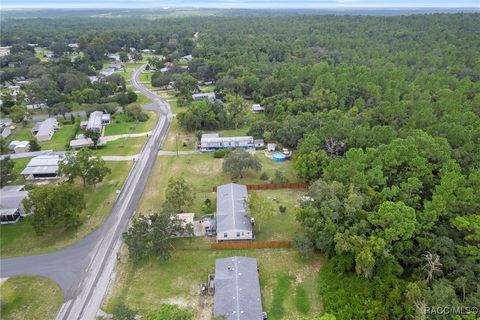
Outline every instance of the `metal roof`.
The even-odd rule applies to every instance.
[[[237,256],[217,260],[215,266],[215,278],[214,317],[224,316],[229,320],[263,320],[263,316],[260,291],[259,278],[256,259],[252,258]]]
[[[217,235],[229,230],[233,230],[252,231],[251,221],[246,217],[247,211],[247,206],[246,202],[247,198],[247,187],[240,184],[231,183],[223,185],[217,187],[217,211],[216,215],[217,223]]]
[[[95,129],[100,131],[102,127],[102,120],[103,112],[99,111],[95,111],[90,114],[87,125],[87,130],[90,130]]]
[[[17,185],[13,186],[7,186],[0,189],[0,210],[15,210],[19,208],[24,198],[28,197],[28,192],[23,190],[24,185]]]
[[[71,140],[69,145],[74,148],[78,147],[89,146],[93,146],[94,143],[92,139],[90,138],[80,138],[82,139]]]
[[[195,100],[203,99],[206,98],[210,100],[212,100],[216,98],[216,96],[214,92],[210,92],[206,93],[201,93],[193,94],[192,97]]]
[[[253,143],[253,138],[252,136],[248,136],[228,137],[220,137],[217,135],[216,137],[212,136],[204,137],[207,135],[203,134],[201,138],[201,143],[211,143],[230,142],[249,142]]]
[[[33,158],[28,164],[26,168],[22,171],[21,175],[40,174],[55,174],[58,170],[58,163],[62,158],[58,155],[44,155],[42,156],[38,156]]]
[[[37,136],[52,135],[53,135],[54,130],[55,128],[58,124],[57,120],[54,118],[47,118],[47,119],[40,123],[39,127],[38,128]]]

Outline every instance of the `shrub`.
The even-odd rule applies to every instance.
[[[113,312],[113,319],[116,320],[134,320],[136,315],[136,312],[132,310],[122,303],[115,308]]]
[[[269,180],[269,176],[268,175],[266,172],[262,172],[261,177],[260,175],[260,180],[264,181],[268,181]]]
[[[232,151],[228,149],[218,149],[220,150],[215,150],[213,154],[213,157],[216,158],[223,158]]]
[[[285,176],[281,171],[276,171],[274,176],[271,181],[273,183],[287,183],[288,181],[288,180]]]
[[[287,207],[282,205],[280,205],[279,208],[280,213],[285,213],[287,209]]]
[[[293,245],[298,251],[301,257],[305,259],[311,257],[314,251],[313,245],[311,240],[305,235],[298,235],[294,238],[293,243]]]

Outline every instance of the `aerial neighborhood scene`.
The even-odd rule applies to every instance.
[[[11,320],[389,320],[471,320],[480,318],[480,4],[473,0],[457,2],[436,1],[314,0],[294,2],[283,0],[172,0],[142,1],[3,0],[0,11],[0,319]]]

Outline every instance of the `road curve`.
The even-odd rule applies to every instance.
[[[156,125],[143,148],[137,158],[105,222],[100,228],[88,235],[77,243],[71,246],[53,253],[13,258],[0,260],[0,277],[28,274],[46,276],[58,283],[64,292],[65,300],[58,315],[56,320],[87,320],[95,318],[106,292],[116,261],[116,255],[122,243],[122,234],[127,228],[131,218],[137,207],[160,148],[165,138],[172,119],[172,115],[169,104],[156,94],[150,91],[138,81],[139,75],[146,65],[142,65],[132,73],[132,83],[135,88],[150,98],[153,102],[148,107],[159,114]]]

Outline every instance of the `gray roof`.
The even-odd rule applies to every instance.
[[[247,212],[246,208],[247,192],[247,187],[240,184],[231,183],[223,185],[217,187],[217,211],[216,215],[217,221],[217,234],[219,234],[229,230],[235,230],[252,231],[251,221],[246,216]]]
[[[263,320],[259,280],[256,259],[252,258],[237,256],[227,258],[217,259],[215,266],[215,278],[214,317],[224,316],[229,320]]]
[[[89,117],[86,129],[89,130],[95,129],[100,131],[102,127],[102,118],[103,112],[99,111],[94,111],[96,112],[92,112]]]
[[[0,119],[0,124],[8,124],[13,122],[12,119],[8,118],[3,118],[5,119]]]
[[[37,136],[49,135],[53,134],[55,128],[58,124],[57,120],[54,118],[47,118],[47,119],[40,123],[40,125],[38,128]]]
[[[195,100],[203,99],[207,99],[212,100],[216,98],[216,96],[214,92],[209,92],[207,93],[201,93],[193,94],[192,97]]]
[[[0,208],[2,211],[5,210],[15,210],[19,208],[24,198],[28,197],[28,192],[23,190],[24,185],[15,185],[13,186],[7,186],[0,189]]]
[[[38,156],[33,158],[28,164],[26,168],[22,171],[21,175],[40,174],[52,174],[57,173],[58,169],[58,163],[61,159],[61,156],[57,155],[44,155]]]
[[[90,138],[79,138],[81,139],[71,140],[70,143],[70,147],[77,148],[84,147],[93,146],[94,144],[93,140]]]

